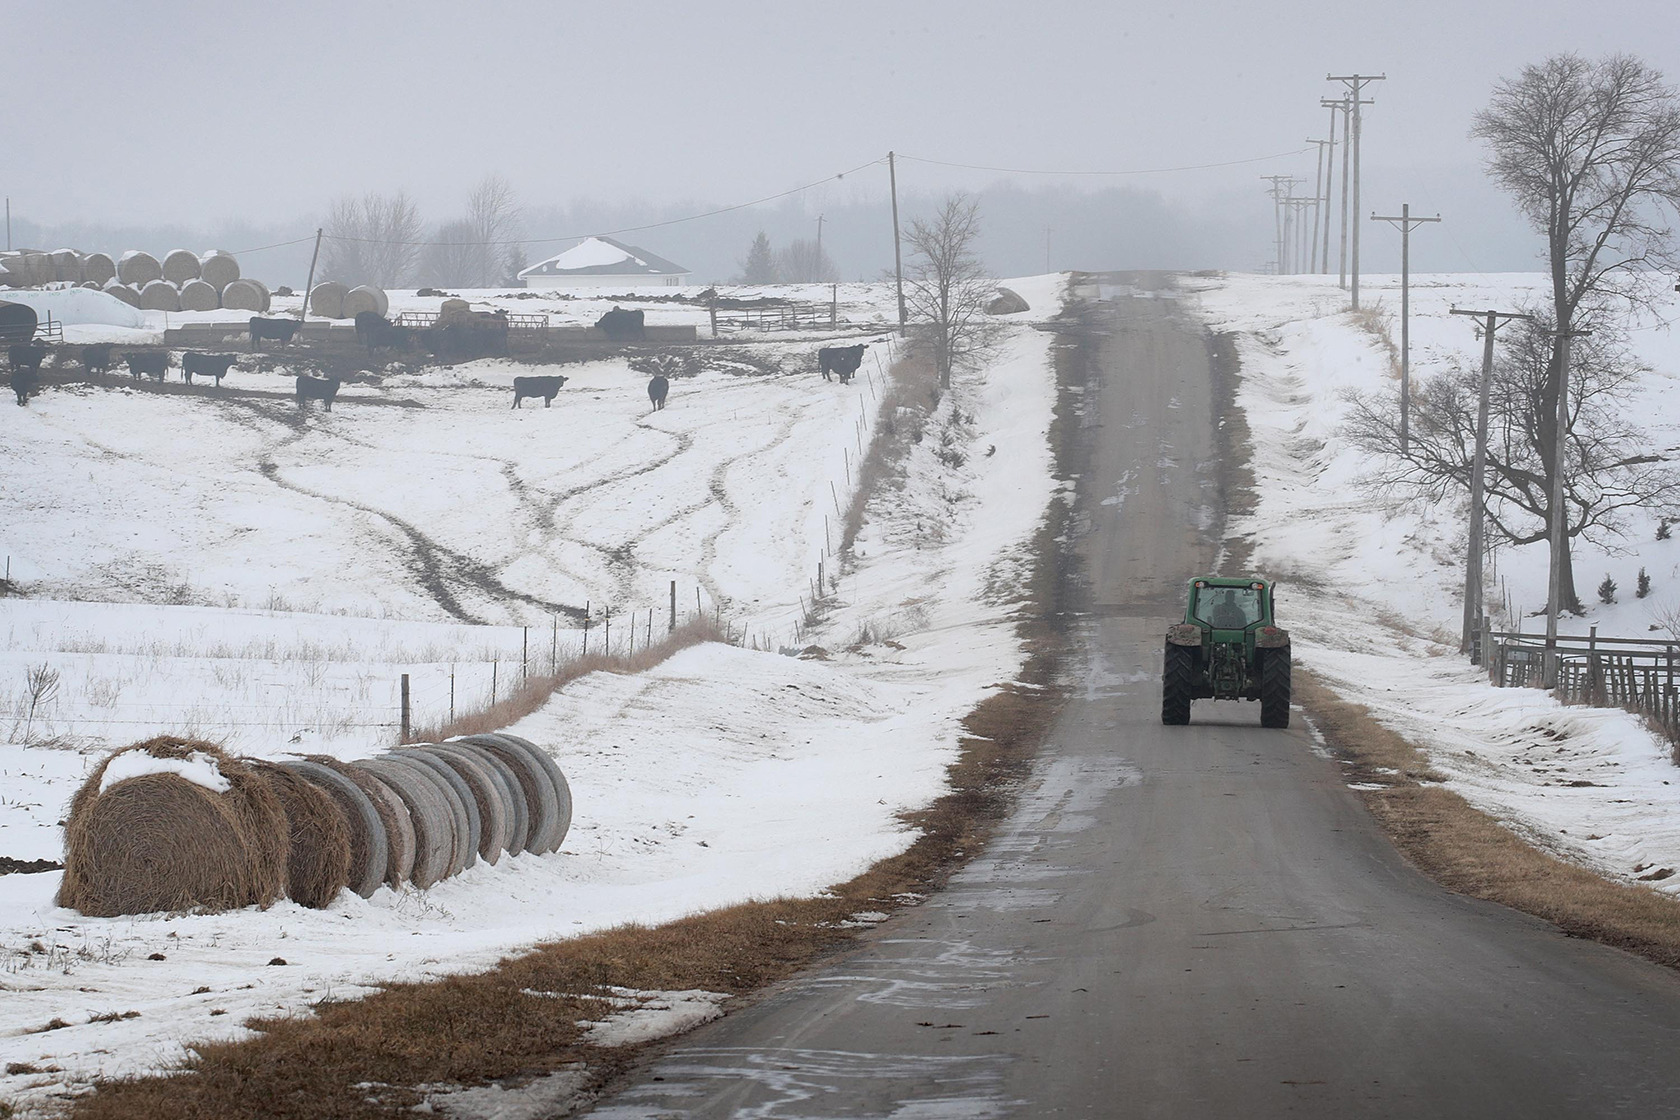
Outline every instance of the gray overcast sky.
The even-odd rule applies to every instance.
[[[41,221],[126,224],[300,221],[343,192],[407,187],[430,217],[454,210],[473,182],[492,169],[508,176],[529,206],[581,199],[737,202],[822,177],[894,149],[940,159],[1020,167],[1122,169],[1237,159],[1288,150],[1325,130],[1326,72],[1387,72],[1367,121],[1368,210],[1406,202],[1468,222],[1491,221],[1467,127],[1496,77],[1553,52],[1634,51],[1680,80],[1680,8],[1671,3],[1421,2],[1405,6],[1263,3],[748,3],[316,3],[22,2],[5,2],[11,111],[0,124],[0,183],[16,211]],[[1222,170],[1118,180],[1071,180],[1092,187],[1120,182],[1155,190],[1182,202],[1258,190],[1261,172],[1313,173],[1311,156]],[[1001,177],[912,164],[903,169],[906,189],[988,185]],[[872,169],[836,192],[839,200],[883,189],[885,172]]]

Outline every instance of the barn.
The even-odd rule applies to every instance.
[[[518,275],[526,288],[589,287],[620,289],[640,287],[659,287],[680,286],[689,283],[690,270],[638,247],[624,244],[607,236],[589,237],[558,255],[524,269]]]

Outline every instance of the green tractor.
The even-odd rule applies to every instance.
[[[1169,725],[1188,725],[1193,699],[1260,700],[1262,727],[1287,729],[1290,719],[1291,673],[1289,633],[1274,624],[1273,584],[1259,577],[1229,578],[1207,576],[1191,580],[1184,622],[1168,627],[1163,670],[1162,723]]]

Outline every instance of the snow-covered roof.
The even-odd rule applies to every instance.
[[[632,276],[655,275],[685,275],[691,270],[639,248],[621,243],[611,238],[591,236],[559,254],[522,270],[518,277],[558,275],[619,275]]]

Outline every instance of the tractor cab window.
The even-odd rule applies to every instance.
[[[1211,587],[1201,589],[1197,596],[1195,618],[1217,629],[1244,629],[1262,618],[1261,593],[1251,588],[1223,588]]]

